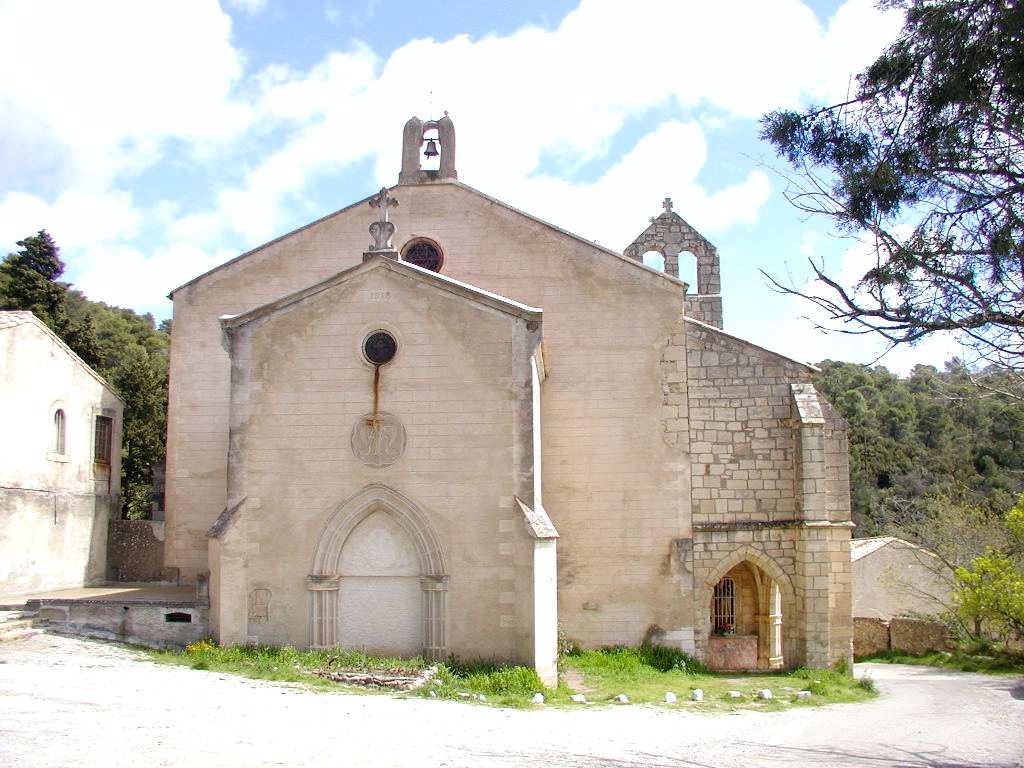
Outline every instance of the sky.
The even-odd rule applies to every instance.
[[[631,243],[670,195],[676,211],[717,246],[721,257],[725,330],[802,361],[840,359],[872,364],[886,348],[877,338],[817,332],[811,304],[773,291],[761,270],[800,288],[808,281],[808,258],[822,260],[833,271],[854,279],[865,270],[865,248],[794,209],[785,198],[784,168],[759,136],[759,118],[769,110],[827,103],[847,95],[854,75],[873,60],[902,27],[899,13],[878,11],[870,0],[731,0],[540,0],[415,3],[392,0],[90,0],[0,0],[0,253],[14,251],[16,241],[45,227],[61,245],[67,279],[90,298],[169,318],[168,291],[230,258],[398,181],[402,126],[409,116],[437,117],[448,110],[457,129],[459,180],[616,251]],[[921,362],[939,366],[960,351],[949,338],[888,352],[879,362],[900,373]],[[680,274],[692,284],[696,266],[686,260]]]

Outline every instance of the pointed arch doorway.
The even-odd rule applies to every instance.
[[[344,503],[326,523],[315,548],[312,571],[307,581],[310,597],[310,647],[340,647],[378,655],[444,657],[447,653],[445,635],[445,596],[447,573],[439,540],[423,513],[412,501],[386,486],[373,483]]]

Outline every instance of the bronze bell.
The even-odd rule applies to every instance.
[[[429,139],[424,153],[425,156],[430,158],[438,156],[439,152],[438,151],[435,139]]]

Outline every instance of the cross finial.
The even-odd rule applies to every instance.
[[[663,202],[663,207],[666,212],[671,212],[673,207],[672,201],[670,197],[666,197]]]
[[[380,209],[379,221],[384,222],[389,221],[388,212],[389,207],[398,207],[398,200],[390,196],[389,191],[386,187],[382,187],[378,194],[372,197],[368,202],[371,207]]]
[[[369,200],[369,205],[380,210],[378,220],[371,223],[369,229],[374,241],[370,246],[372,251],[392,251],[391,237],[396,229],[389,219],[388,211],[390,207],[398,207],[398,199],[391,197],[387,188],[383,186],[379,193]]]

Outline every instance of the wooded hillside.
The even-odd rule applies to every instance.
[[[992,394],[976,386],[963,368],[952,362],[943,372],[929,366],[917,366],[908,378],[900,378],[884,368],[825,360],[815,381],[820,392],[839,410],[849,423],[852,500],[857,537],[890,533],[894,524],[904,527],[908,517],[928,516],[928,501],[941,497],[1000,514],[1012,507],[1024,484],[1024,403]]]

